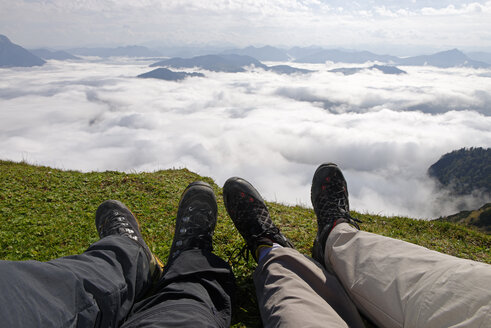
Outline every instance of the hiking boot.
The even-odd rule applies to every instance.
[[[99,206],[96,212],[95,224],[100,238],[101,238],[111,235],[120,235],[131,239],[138,243],[144,250],[149,261],[150,275],[152,281],[156,281],[161,277],[163,270],[163,264],[150,250],[146,244],[141,234],[139,222],[133,214],[122,202],[115,200],[107,200]]]
[[[341,171],[335,163],[327,163],[319,166],[314,174],[311,189],[311,198],[314,210],[317,217],[318,231],[313,246],[312,257],[319,262],[323,263],[325,246],[328,235],[337,224],[344,222],[350,223],[359,229],[357,222],[362,222],[350,216],[349,211],[349,204],[347,184],[345,179]]]
[[[169,263],[176,258],[184,251],[192,249],[200,249],[213,251],[212,238],[217,220],[217,205],[215,196],[212,187],[206,183],[199,180],[188,185],[181,196],[178,209],[174,237],[169,256]]]
[[[274,224],[270,217],[268,210],[264,201],[259,193],[250,183],[243,179],[234,177],[227,180],[223,188],[223,196],[226,209],[235,226],[246,242],[248,248],[257,262],[258,256],[258,251],[261,246],[271,247],[274,242],[284,247],[294,248],[293,244],[286,238]]]

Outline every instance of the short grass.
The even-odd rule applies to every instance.
[[[221,190],[211,178],[201,177],[185,169],[131,174],[116,172],[101,172],[81,173],[0,160],[0,260],[37,260],[44,261],[68,255],[81,253],[98,238],[94,223],[95,210],[100,203],[107,199],[118,199],[124,202],[137,216],[142,226],[142,232],[152,251],[163,260],[167,258],[173,236],[175,218],[180,195],[187,185],[196,180],[204,180],[212,185],[216,193],[219,209],[217,226],[214,238],[216,254],[230,262],[236,276],[239,289],[237,307],[234,312],[233,325],[250,327],[261,326],[251,277],[255,264],[251,258],[248,262],[235,256],[244,243],[224,209]],[[491,263],[491,236],[449,222],[423,221],[400,217],[386,217],[352,213],[363,221],[361,229],[387,236],[404,240],[459,257]],[[297,206],[287,206],[275,203],[268,203],[272,218],[302,253],[309,255],[316,230],[316,221],[313,210]]]

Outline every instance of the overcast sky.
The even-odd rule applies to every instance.
[[[0,34],[5,34],[13,41],[26,47],[46,46],[56,48],[62,48],[79,46],[128,45],[138,44],[165,45],[206,44],[245,46],[251,45],[302,46],[314,45],[386,51],[399,55],[453,48],[468,50],[491,50],[491,1],[440,0],[414,0],[410,1],[376,0],[365,1],[281,0],[104,0],[0,0]]]

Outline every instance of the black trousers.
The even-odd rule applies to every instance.
[[[108,236],[90,246],[88,250],[82,254],[56,259],[48,262],[28,261],[0,261],[0,326],[5,327],[197,327],[226,327],[230,326],[233,296],[235,292],[235,280],[231,269],[228,264],[212,253],[196,249],[185,251],[167,267],[164,276],[152,290],[152,294],[144,298],[150,287],[148,261],[143,249],[135,242],[129,238],[117,236]]]

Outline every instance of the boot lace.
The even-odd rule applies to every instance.
[[[325,192],[323,192],[319,195],[318,202],[319,206],[318,207],[319,227],[324,227],[328,225],[331,225],[339,219],[344,219],[359,229],[358,223],[363,222],[357,218],[352,217],[349,212],[349,206],[348,201],[345,195],[344,185],[340,182],[333,182],[329,189]]]
[[[99,227],[101,237],[103,237],[114,234],[119,234],[119,235],[128,237],[138,242],[138,237],[135,230],[128,221],[122,214],[117,211],[112,211],[105,219]]]

